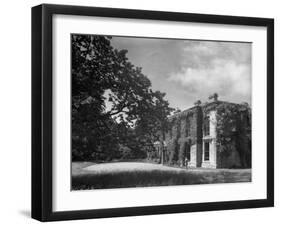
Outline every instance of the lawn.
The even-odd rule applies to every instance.
[[[251,169],[187,169],[165,166],[158,164],[139,162],[126,162],[100,163],[96,164],[91,162],[72,162],[72,190],[114,188],[135,187],[157,186],[178,185],[204,184],[217,183],[224,183],[247,182],[251,182]]]

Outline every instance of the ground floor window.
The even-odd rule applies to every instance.
[[[209,149],[209,142],[204,142],[204,161],[208,161],[210,156],[209,153],[210,152]]]
[[[187,160],[190,161],[191,154],[190,153],[190,145],[187,144],[186,147],[185,151],[185,155]]]

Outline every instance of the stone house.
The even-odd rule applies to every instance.
[[[249,106],[245,104],[236,104],[223,101],[218,101],[216,97],[214,101],[203,104],[200,103],[193,107],[181,112],[175,114],[169,118],[170,124],[170,129],[154,145],[160,162],[164,164],[173,165],[184,167],[220,168],[251,168],[251,110]]]

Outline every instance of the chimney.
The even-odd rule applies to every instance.
[[[201,101],[199,100],[198,100],[193,104],[196,106],[200,106],[201,105]]]
[[[214,102],[218,101],[218,95],[219,94],[215,93],[214,94],[209,96],[209,100],[213,100],[211,101]]]

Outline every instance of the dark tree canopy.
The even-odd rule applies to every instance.
[[[164,99],[165,94],[158,91],[153,91],[150,80],[142,73],[141,68],[135,66],[126,58],[127,50],[118,50],[113,48],[110,42],[111,38],[105,36],[83,35],[72,35],[72,142],[72,156],[73,160],[110,160],[114,158],[132,158],[145,157],[146,148],[152,148],[153,136],[156,130],[167,128],[167,117],[173,109],[169,107],[168,101]]]

